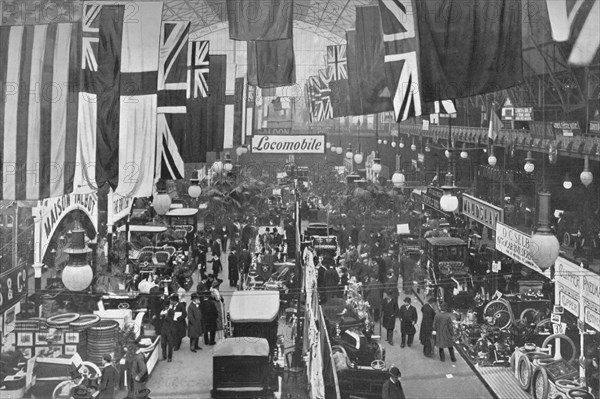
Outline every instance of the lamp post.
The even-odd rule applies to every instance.
[[[92,250],[85,245],[85,230],[78,228],[74,229],[71,243],[71,247],[64,251],[69,255],[69,261],[62,273],[62,281],[66,288],[71,291],[82,291],[89,287],[93,278],[93,272],[91,267],[87,261],[87,256]]]
[[[166,182],[161,178],[156,184],[157,194],[153,197],[152,205],[156,213],[161,216],[165,215],[169,211],[172,201],[170,196],[167,192],[166,186]]]
[[[451,125],[452,118],[450,114],[448,133],[448,149],[444,152],[448,160],[448,171],[445,177],[445,184],[442,188],[444,193],[440,199],[440,208],[445,212],[452,213],[457,211],[459,206],[459,202],[454,192],[456,188],[454,180],[453,167],[453,160],[452,123]]]

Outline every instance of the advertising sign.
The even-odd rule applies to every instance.
[[[0,276],[0,314],[1,314],[21,300],[27,293],[27,275],[24,264],[20,267],[14,268]]]
[[[423,192],[421,196],[422,202],[425,205],[437,211],[441,211],[440,200],[441,196],[443,195],[443,191],[441,189],[433,187],[428,187],[426,192]]]
[[[256,135],[252,137],[252,153],[275,154],[324,154],[325,150],[325,135]]]
[[[582,267],[559,256],[555,263],[555,282],[557,289],[560,287],[559,291],[563,291],[564,287],[574,293],[579,293],[581,280],[580,282]],[[579,312],[574,315],[578,316]]]
[[[495,231],[497,222],[503,222],[503,209],[494,205],[490,204],[475,197],[463,193],[462,198],[462,213],[471,219],[478,222]]]
[[[133,197],[125,197],[118,195],[114,194],[112,190],[111,190],[108,197],[108,224],[112,225],[130,214],[132,205],[134,201]]]
[[[589,133],[600,134],[600,121],[590,121],[589,126]]]
[[[68,213],[74,210],[81,210],[86,214],[97,230],[98,228],[98,201],[96,193],[88,194],[71,194],[47,199],[38,202],[37,210],[40,214],[41,225],[36,222],[36,240],[41,240],[35,244],[41,249],[38,260],[43,258],[54,233],[62,220]]]
[[[561,134],[565,137],[572,137],[575,135],[581,135],[581,130],[579,124],[579,122],[575,121],[560,121],[554,122],[552,124],[554,130],[556,134]]]
[[[496,225],[496,237],[495,246],[497,250],[507,255],[513,259],[540,273],[543,273],[541,269],[534,263],[529,253],[529,246],[530,236],[502,223],[498,222]]]
[[[533,119],[533,108],[531,107],[516,107],[514,110],[515,121],[532,121]]]
[[[562,306],[574,316],[579,317],[579,303],[578,299],[574,298],[565,291],[561,291],[559,294],[559,298],[561,306]]]

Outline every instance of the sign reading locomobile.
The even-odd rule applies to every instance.
[[[325,150],[325,135],[257,135],[252,137],[252,147],[251,149],[253,153],[276,154],[324,154]]]

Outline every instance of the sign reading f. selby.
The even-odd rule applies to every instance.
[[[277,154],[325,154],[325,135],[291,135],[256,135],[252,137],[252,153]]]

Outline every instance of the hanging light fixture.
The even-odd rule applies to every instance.
[[[233,170],[233,166],[230,154],[226,152],[225,157],[225,161],[223,165],[223,170],[228,173],[232,171]]]
[[[396,148],[397,144],[395,140],[392,140],[391,144],[392,148]]]
[[[326,145],[326,149],[330,149],[332,145],[330,142],[327,142]]]
[[[236,148],[236,154],[238,157],[244,154],[244,147],[242,146]]]
[[[489,166],[494,167],[495,167],[497,163],[497,159],[493,153],[491,153],[491,154],[488,158],[488,162]]]
[[[223,170],[223,162],[219,159],[217,159],[213,164],[211,168],[213,172],[217,174],[221,174]]]
[[[587,187],[592,183],[593,179],[593,175],[591,171],[589,169],[589,160],[588,155],[585,155],[584,160],[584,170],[582,171],[580,175],[580,179],[583,185]]]
[[[334,153],[336,152],[336,148],[335,145],[332,144],[330,147],[330,151]]]
[[[467,150],[466,143],[463,143],[462,150],[460,154],[460,156],[462,159],[466,159],[468,158],[468,154]]]
[[[431,150],[430,142],[428,139],[425,146],[425,151],[428,152],[432,151]]]
[[[560,249],[560,245],[557,238],[553,233],[549,226],[550,208],[550,193],[545,191],[538,192],[538,219],[537,228],[529,242],[529,252],[531,257],[534,262],[541,270],[545,270],[551,267],[555,262],[558,257]]]
[[[377,142],[378,144],[382,144],[382,139],[378,139]]]
[[[457,197],[454,193],[456,188],[453,181],[453,176],[451,172],[447,172],[445,179],[445,185],[441,187],[444,192],[440,199],[440,208],[445,212],[452,213],[458,210],[459,205],[459,201]]]
[[[384,145],[387,145],[388,144],[388,140],[386,139],[384,139],[383,142]]]
[[[451,155],[450,151],[449,150],[445,150],[444,154],[447,159],[449,159]]]
[[[413,139],[411,146],[411,150],[413,151],[416,151],[417,149],[417,147],[414,140],[414,136]]]
[[[401,138],[398,145],[401,149],[405,148],[405,145],[404,140],[405,139]]]
[[[343,148],[340,146],[342,145],[336,147],[336,154],[341,155],[343,152]]]
[[[241,147],[243,148],[243,154],[247,154],[249,151],[249,146],[245,145]]]
[[[347,158],[345,159],[352,160],[354,155],[353,153],[351,144],[349,143],[345,156]]]
[[[377,176],[381,171],[382,169],[381,160],[379,156],[379,152],[376,152],[372,167],[371,168],[372,172],[376,174]]]
[[[535,169],[534,159],[532,156],[532,152],[530,151],[528,151],[525,160],[526,162],[524,166],[524,169],[526,173],[532,173]]]
[[[82,291],[89,287],[93,278],[93,271],[87,260],[88,254],[93,251],[85,245],[85,230],[79,228],[73,229],[70,248],[64,250],[65,253],[69,254],[69,260],[62,273],[62,281],[66,288],[71,291]]]
[[[572,188],[572,181],[571,181],[568,173],[567,173],[563,182],[563,188],[568,190]]]
[[[395,188],[402,188],[405,184],[406,179],[404,174],[402,173],[401,168],[401,159],[399,154],[397,154],[396,157],[396,170],[394,174],[392,176],[391,181]]]
[[[195,178],[197,179],[190,179],[190,185],[188,188],[188,194],[191,198],[196,199],[201,195],[202,191],[202,190],[199,184],[199,179]]]
[[[157,193],[153,198],[152,205],[156,213],[161,216],[166,214],[170,209],[172,201],[170,196],[167,192],[166,188],[166,184],[164,180],[161,179],[156,183]]]

